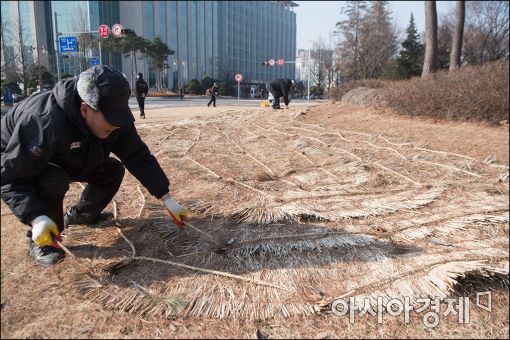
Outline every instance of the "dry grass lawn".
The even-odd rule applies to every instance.
[[[37,268],[28,256],[25,230],[2,201],[1,214],[1,338],[374,338],[508,338],[509,143],[508,127],[469,123],[446,123],[430,119],[405,117],[374,108],[322,102],[273,112],[270,108],[202,107],[147,109],[147,119],[136,121],[137,129],[171,180],[171,194],[189,209],[191,226],[178,232],[159,203],[129,173],[108,209],[116,213],[116,221],[94,226],[71,226],[65,233],[64,243],[75,256],[51,268]],[[471,302],[469,323],[460,324],[456,315],[442,316],[436,328],[425,327],[422,320],[426,311],[411,314],[407,325],[402,315],[393,317],[384,312],[382,325],[374,315],[358,316],[351,325],[348,317],[331,314],[331,304],[339,296],[371,300],[410,297],[413,304],[418,297],[435,296],[441,299],[468,295]],[[492,290],[492,312],[475,307],[476,292]],[[83,187],[75,182],[66,196],[65,208],[77,201]],[[439,305],[443,313],[447,306],[445,301]]]

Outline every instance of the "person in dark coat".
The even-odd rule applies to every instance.
[[[266,88],[273,98],[272,105],[273,109],[280,109],[280,97],[283,97],[285,105],[287,109],[290,102],[289,95],[290,90],[295,88],[295,81],[290,79],[276,79],[266,84]]]
[[[188,212],[169,195],[169,181],[156,159],[138,134],[134,125],[134,118],[128,104],[131,93],[129,83],[123,74],[104,65],[97,65],[80,74],[78,78],[69,78],[59,81],[53,90],[32,95],[12,108],[1,120],[1,197],[20,221],[28,226],[29,252],[38,265],[51,265],[64,259],[64,253],[55,241],[60,239],[60,234],[68,225],[93,223],[111,217],[111,213],[103,212],[120,187],[126,168],[154,196],[160,199],[177,225],[183,227]],[[71,182],[88,182],[76,205],[63,214],[63,200]],[[112,151],[118,158],[109,157]]]
[[[136,90],[136,98],[139,106],[140,112],[140,118],[145,119],[144,105],[146,96],[148,92],[149,88],[147,84],[143,78],[143,74],[142,73],[138,73],[136,82],[135,86]]]
[[[211,103],[213,103],[213,107],[216,107],[216,97],[218,89],[218,86],[216,82],[214,82],[213,86],[206,91],[207,94],[210,95],[211,98],[207,105],[209,107]]]

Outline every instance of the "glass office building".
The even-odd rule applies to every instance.
[[[44,57],[43,64],[56,73],[75,75],[91,65],[91,61],[101,56],[101,62],[121,70],[130,78],[134,78],[136,72],[143,72],[151,87],[155,82],[155,72],[147,58],[138,58],[134,61],[130,58],[122,57],[118,51],[107,51],[100,48],[97,30],[102,23],[111,27],[118,22],[126,29],[133,29],[137,35],[150,40],[158,35],[175,53],[167,59],[168,68],[164,70],[163,83],[168,88],[185,86],[192,79],[201,80],[207,76],[223,81],[232,79],[236,73],[243,73],[245,83],[259,83],[280,77],[293,78],[295,70],[296,28],[296,14],[292,11],[296,4],[290,1],[1,1],[2,25],[14,31],[15,22],[20,21],[23,32],[23,49],[14,38],[15,34],[2,34],[2,41],[6,48],[2,48],[2,60],[9,60],[17,51],[23,50],[27,60],[34,63],[37,46]],[[59,49],[57,42],[59,37],[77,36],[79,41],[79,52],[54,53]],[[265,66],[261,64],[271,59],[282,59],[286,62],[280,66]]]
[[[28,67],[40,59],[41,64],[54,73],[61,75],[77,75],[83,70],[91,66],[91,59],[100,57],[98,26],[102,23],[106,23],[110,26],[119,22],[119,1],[1,1],[2,37],[2,65],[11,62],[19,67],[21,63],[21,51],[23,51],[23,63]],[[59,52],[58,41],[58,37],[68,37],[73,36],[77,37],[78,47],[77,52]],[[114,53],[103,53],[101,61],[121,70],[122,64],[120,52]]]
[[[48,28],[45,17],[48,6],[43,2],[21,1],[1,1],[2,47],[1,60],[2,58],[2,78],[6,72],[15,68],[21,69],[21,63],[28,67],[34,63],[40,61],[42,65],[50,69],[52,68],[48,61],[48,56],[52,54],[48,49],[52,43],[52,40],[47,33]]]
[[[52,33],[56,39],[60,37],[76,36],[78,40],[78,52],[66,52],[58,54],[58,62],[60,66],[60,73],[67,74],[76,75],[92,65],[92,60],[100,58],[102,63],[110,65],[115,68],[121,69],[121,53],[102,50],[99,45],[102,38],[99,37],[98,29],[101,24],[106,24],[110,27],[119,22],[119,1],[49,1],[50,7]]]
[[[296,4],[290,1],[145,1],[141,2],[120,1],[120,17],[123,27],[132,29],[140,36],[150,39],[158,35],[176,53],[168,58],[168,67],[165,77],[168,88],[179,88],[193,79],[201,80],[207,76],[220,80],[232,79],[236,73],[242,73],[246,82],[255,84],[278,78],[293,78],[295,71],[296,27],[296,14],[292,11]],[[154,84],[154,75],[150,63],[142,60],[137,65],[137,72],[143,72],[150,84]],[[123,59],[123,69],[126,74],[134,74],[131,59]],[[271,59],[282,59],[287,62],[281,66],[265,66],[261,64]]]

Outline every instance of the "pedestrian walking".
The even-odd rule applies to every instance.
[[[216,97],[218,89],[218,86],[216,82],[214,82],[213,86],[206,91],[206,94],[210,95],[211,98],[207,105],[209,107],[212,102],[214,108],[215,106],[216,108]]]
[[[136,98],[139,106],[140,112],[140,118],[145,119],[145,115],[144,108],[145,99],[149,89],[147,84],[145,80],[143,78],[143,74],[138,72],[135,89],[136,87]]]

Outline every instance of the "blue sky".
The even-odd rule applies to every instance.
[[[340,20],[340,9],[345,2],[343,1],[295,1],[299,6],[294,9],[297,19],[297,49],[307,49],[312,47],[313,42],[317,40],[320,36],[327,45],[330,40],[334,42],[336,38],[331,36],[331,32],[335,29],[335,23]],[[403,35],[409,23],[411,12],[413,13],[417,27],[419,33],[423,32],[425,27],[424,5],[424,1],[389,1],[392,14],[393,20],[401,30]],[[455,1],[437,1],[438,20],[445,14],[450,13],[455,7]]]

